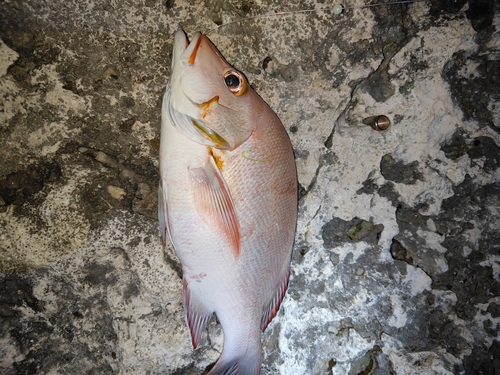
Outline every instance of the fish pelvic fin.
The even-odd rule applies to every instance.
[[[183,277],[183,295],[186,320],[190,332],[192,345],[194,349],[196,349],[201,339],[202,335],[210,321],[213,315],[213,312],[208,310],[192,296],[189,288],[188,281]]]
[[[274,295],[272,299],[264,311],[261,322],[261,329],[263,333],[269,324],[276,315],[279,309],[288,287],[290,275],[290,266],[288,266],[286,273],[282,279],[280,284],[276,290]]]
[[[210,155],[207,161],[202,167],[189,169],[189,173],[193,189],[195,202],[197,209],[201,216],[207,220],[209,224],[217,226],[226,236],[230,244],[231,249],[235,257],[239,257],[240,247],[240,232],[239,223],[232,199],[230,191],[212,155]]]
[[[168,221],[168,216],[167,202],[165,198],[166,191],[164,191],[160,180],[158,191],[158,216],[160,227],[160,234],[162,242],[165,247],[166,242],[167,232],[170,237]]]

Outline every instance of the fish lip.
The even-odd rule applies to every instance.
[[[189,43],[187,37],[185,33],[182,29],[180,29],[176,31],[174,35],[174,48],[182,48],[182,52],[187,48]]]
[[[172,53],[172,61],[171,63],[172,75],[175,75],[176,73],[182,65],[182,55],[188,46],[188,41],[186,35],[182,29],[180,29],[175,32],[174,37],[174,41]]]
[[[196,32],[192,37],[191,41],[188,43],[182,54],[181,58],[183,62],[189,65],[193,65],[195,61],[196,55],[201,44],[203,37],[203,36],[200,32]]]

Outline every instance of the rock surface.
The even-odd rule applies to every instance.
[[[500,3],[486,0],[439,1],[367,7],[368,1],[349,1],[339,16],[328,10],[279,16],[273,12],[327,7],[331,5],[309,1],[235,1],[132,0],[95,2],[14,0],[0,3],[0,315],[0,374],[205,374],[218,358],[222,344],[221,328],[213,321],[196,352],[191,349],[182,309],[180,266],[170,246],[163,250],[157,234],[156,196],[161,97],[169,75],[173,31],[182,27],[190,37],[198,29],[208,34],[229,62],[245,73],[256,90],[280,116],[294,144],[300,184],[300,210],[290,288],[279,313],[263,335],[263,374],[498,374],[500,358]],[[367,125],[383,114],[392,122],[386,131],[376,131]]]

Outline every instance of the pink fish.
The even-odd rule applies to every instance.
[[[159,216],[162,240],[165,244],[167,232],[182,264],[184,306],[193,348],[197,347],[203,332],[215,312],[222,326],[224,334],[224,345],[222,353],[209,375],[256,375],[261,373],[262,354],[260,336],[277,312],[287,289],[290,272],[290,263],[297,218],[297,178],[292,146],[286,131],[277,116],[248,83],[244,75],[229,65],[209,39],[197,32],[189,43],[183,30],[175,32],[171,76],[163,99],[160,156]]]

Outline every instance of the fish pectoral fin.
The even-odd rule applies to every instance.
[[[213,315],[213,311],[210,311],[203,307],[203,304],[198,301],[190,292],[188,282],[184,276],[183,283],[183,296],[186,319],[190,332],[192,345],[195,350],[199,343],[203,333],[210,321]]]
[[[195,202],[198,212],[203,218],[223,231],[229,242],[233,253],[236,257],[239,256],[240,246],[240,236],[239,223],[232,199],[230,191],[213,158],[210,156],[208,161],[201,167],[188,169],[193,189]]]
[[[285,295],[288,286],[290,274],[290,265],[288,268],[279,286],[275,291],[275,293],[272,299],[267,306],[264,311],[261,322],[261,329],[263,333],[268,325],[272,320],[275,316],[279,310],[282,301]]]

